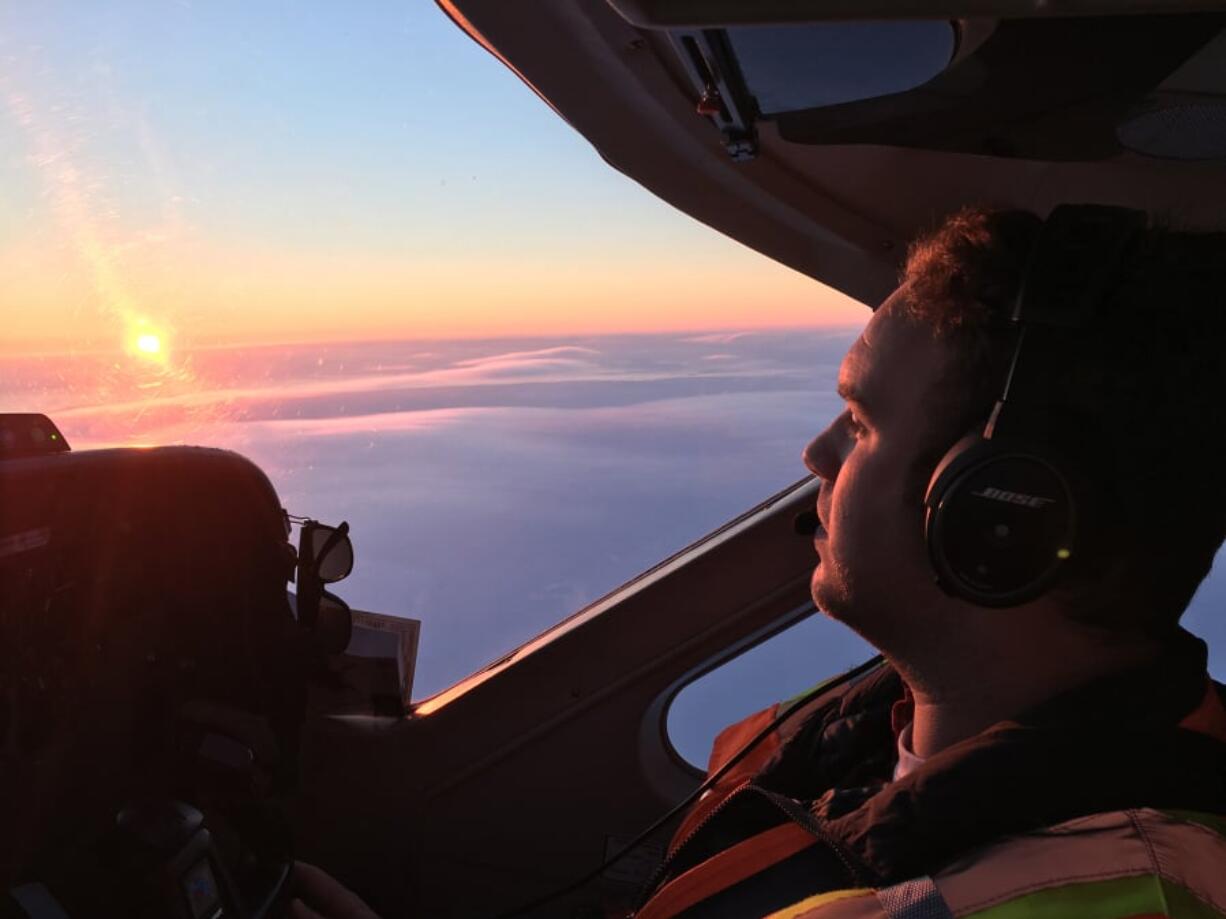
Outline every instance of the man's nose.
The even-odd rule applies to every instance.
[[[833,438],[832,425],[816,437],[807,445],[802,454],[803,461],[809,471],[821,478],[830,481],[836,478],[841,462],[841,457]]]

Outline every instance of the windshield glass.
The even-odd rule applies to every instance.
[[[6,333],[0,339],[0,412],[46,412],[74,448],[185,443],[233,448],[263,466],[290,512],[351,526],[357,565],[338,591],[353,607],[423,620],[414,697],[428,696],[489,662],[804,474],[798,454],[817,422],[811,393],[831,391],[839,357],[869,311],[678,214],[614,171],[504,67],[455,28],[431,3],[321,5],[47,4],[8,6],[0,14],[0,286],[6,301]]]
[[[463,35],[430,2],[341,4],[121,3],[43,2],[0,6],[0,279],[6,328],[0,338],[0,412],[47,412],[74,448],[182,443],[234,448],[263,466],[290,512],[352,527],[356,568],[336,591],[355,608],[423,620],[414,697],[437,693],[802,476],[800,448],[839,408],[833,393],[838,362],[869,310],[691,221],[619,174],[496,59]],[[697,760],[717,727],[845,667],[850,652],[817,641],[810,655],[782,638],[685,690],[671,721],[679,748]],[[1226,628],[1216,613],[1226,592],[1220,570],[1203,585],[1184,623],[1209,638]]]

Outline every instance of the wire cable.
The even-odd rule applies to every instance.
[[[837,689],[883,662],[883,657],[878,655],[837,677],[822,683],[800,696],[752,738],[726,762],[685,798],[644,830],[629,843],[594,869],[575,881],[512,910],[497,914],[496,919],[514,919],[575,891],[589,883],[640,846],[681,812],[688,808],[772,733],[820,694]]]

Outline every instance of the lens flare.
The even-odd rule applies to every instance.
[[[168,337],[164,328],[154,326],[143,317],[130,319],[127,323],[127,331],[124,337],[124,349],[129,356],[164,368],[168,368]]]

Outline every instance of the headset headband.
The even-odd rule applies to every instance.
[[[1072,364],[1092,323],[1110,321],[1101,316],[1102,306],[1116,285],[1129,244],[1146,225],[1145,214],[1110,206],[1060,206],[1044,224],[1030,254],[1011,317],[1017,330],[1009,372],[986,428],[970,432],[952,445],[935,470],[925,496],[925,538],[938,584],[951,595],[985,607],[1013,607],[1040,596],[1058,577],[1071,558],[1090,558],[1101,549],[1102,518],[1098,477],[1093,474],[1086,444],[1094,442],[1095,411],[1074,410],[1070,398],[1055,388],[1068,378],[1059,370]]]
[[[1046,359],[1068,344],[1069,330],[1087,328],[1096,320],[1115,281],[1131,241],[1148,226],[1146,213],[1126,208],[1097,205],[1059,205],[1047,218],[1031,251],[1010,319],[1019,326],[1014,350],[1003,390],[983,434],[985,441],[997,436],[1032,436],[1035,413],[1061,401],[1051,389],[1054,376]]]

